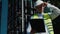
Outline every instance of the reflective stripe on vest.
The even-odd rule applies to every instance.
[[[43,19],[43,16],[40,14],[41,15],[35,14],[30,18],[33,19]]]
[[[49,34],[54,34],[52,23],[50,16],[49,17],[48,13],[44,13],[44,22],[47,27]]]

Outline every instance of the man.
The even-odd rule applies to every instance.
[[[51,5],[50,3],[47,3],[47,2],[43,2],[44,1],[38,0],[36,1],[35,6],[36,8],[39,11],[40,15],[42,15],[44,12],[41,12],[46,10],[48,14],[50,15],[51,18],[51,20],[53,20],[56,18],[60,15],[60,9],[56,7],[54,5]],[[48,8],[48,11],[47,8]],[[42,16],[39,16],[42,17]],[[50,12],[52,12],[50,13]],[[46,8],[46,9],[45,8]],[[33,18],[32,18],[33,19]],[[40,19],[41,19],[41,18]],[[46,33],[45,34],[46,34]]]
[[[40,7],[37,10],[39,9],[40,11],[42,11],[42,6],[39,6],[39,5],[43,5],[44,9],[46,7],[50,9],[50,11],[52,11],[52,14],[50,15],[52,20],[54,19],[60,15],[60,9],[54,6],[54,5],[51,5],[50,3],[47,3],[47,2],[43,2],[44,1],[38,0],[36,1],[35,7],[37,7],[37,6]],[[46,6],[46,5],[48,5]],[[41,9],[41,10],[40,9]],[[54,16],[54,17],[53,17]]]

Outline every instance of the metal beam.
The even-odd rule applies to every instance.
[[[1,18],[1,34],[7,34],[7,24],[8,12],[8,0],[2,0],[2,7]]]

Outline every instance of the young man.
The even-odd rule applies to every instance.
[[[40,0],[37,0],[35,4],[35,6],[38,11],[40,16],[39,15],[38,19],[43,19],[42,13],[43,14],[45,12],[47,12],[51,18],[51,20],[53,20],[60,15],[60,9],[56,7],[55,6],[50,4],[51,3],[44,2]],[[38,17],[37,16],[33,17],[30,18],[34,19]],[[36,29],[35,31],[32,31],[32,33],[36,33]],[[34,28],[31,29],[34,30]],[[44,33],[47,34],[49,33]],[[37,26],[36,24],[35,26]],[[33,23],[33,22],[32,21],[32,23]],[[31,26],[32,28],[32,25]],[[53,32],[53,34],[54,34],[54,33]]]

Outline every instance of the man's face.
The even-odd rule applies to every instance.
[[[36,7],[36,8],[41,14],[42,10],[43,9],[47,6],[47,3],[45,2],[41,4],[37,6]],[[42,7],[43,7],[43,8],[42,9]]]

